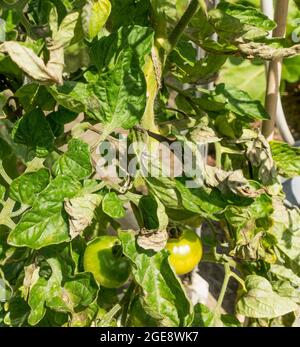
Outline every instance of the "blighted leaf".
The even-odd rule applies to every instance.
[[[98,306],[97,303],[92,303],[92,304],[82,310],[81,310],[77,312],[73,312],[71,320],[69,324],[70,327],[89,327],[97,314],[98,310]]]
[[[150,249],[156,251],[154,252],[158,252],[164,249],[167,243],[168,237],[169,239],[168,233],[166,230],[158,231],[149,231],[142,229],[139,235],[138,234],[137,242],[139,246],[147,250],[149,250]]]
[[[276,249],[278,250],[280,256],[283,260],[284,264],[286,268],[290,268],[294,273],[300,276],[300,213],[298,209],[288,209],[284,206],[283,202],[279,199],[273,199],[274,212],[272,216],[273,224],[271,229],[277,239]]]
[[[48,262],[51,267],[52,273],[49,279],[47,281],[44,277],[39,277],[35,284],[32,287],[29,294],[28,303],[31,309],[28,321],[30,325],[36,325],[44,316],[46,312],[46,308],[45,303],[48,297],[51,296],[55,297],[55,294],[60,292],[60,287],[62,276],[59,262],[55,259],[48,259]],[[64,307],[67,309],[67,306]]]
[[[105,213],[109,216],[113,218],[122,218],[125,216],[125,212],[122,201],[115,192],[110,192],[105,195],[102,202],[102,208]]]
[[[272,264],[270,270],[276,277],[282,280],[287,280],[299,287],[300,287],[300,279],[292,270],[288,268],[283,265],[277,264]]]
[[[64,290],[68,293],[69,299],[72,303],[72,309],[80,305],[85,306],[89,306],[94,300],[97,294],[98,290],[98,286],[95,281],[92,274],[88,273],[80,273],[82,274],[77,274],[74,278],[67,280],[64,285]]]
[[[31,150],[35,151],[37,156],[41,157],[45,157],[50,152],[54,149],[54,136],[50,127],[43,112],[39,109],[35,109],[30,112],[24,115],[14,126],[12,135],[15,142],[22,144],[26,146]]]
[[[81,189],[80,183],[67,176],[57,176],[38,197],[35,201],[32,209],[24,214],[14,230],[11,231],[8,238],[8,243],[17,247],[27,247],[37,249],[53,244],[58,244],[70,239],[67,219],[63,212],[63,203],[64,199],[71,198]]]
[[[135,233],[132,231],[118,233],[122,243],[124,253],[133,263],[132,273],[136,281],[141,287],[143,291],[144,308],[149,315],[156,319],[159,326],[186,326],[190,324],[192,320],[191,304],[185,294],[182,285],[170,267],[168,260],[168,252],[164,250],[157,253],[143,250],[137,247]]]
[[[33,50],[17,42],[13,41],[7,41],[0,45],[0,53],[6,53],[9,55],[13,62],[17,64],[28,76],[37,81],[43,83],[55,83],[62,84],[62,75],[64,63],[63,52],[61,49],[53,51],[51,57],[46,66],[42,59],[35,54]]]
[[[198,127],[194,129],[193,130],[190,135],[191,140],[197,144],[205,144],[219,142],[220,140],[215,132],[212,128],[206,127]]]
[[[64,207],[69,216],[70,232],[71,239],[75,238],[79,234],[88,226],[92,223],[94,216],[95,209],[100,205],[102,199],[101,195],[93,194],[86,194],[86,195],[78,197],[73,198],[65,201]]]
[[[91,274],[87,273],[81,273],[72,278],[68,279],[62,285],[63,277],[60,264],[58,260],[54,258],[49,258],[47,261],[51,268],[51,275],[49,279],[40,276],[30,289],[28,302],[31,309],[28,319],[29,325],[36,325],[44,316],[46,312],[46,306],[58,312],[68,312],[73,313],[78,306],[85,307],[90,305],[94,301],[98,291],[98,287]]]
[[[89,177],[92,173],[93,169],[91,163],[90,152],[88,144],[79,139],[73,138],[68,144],[68,149],[56,162],[53,167],[53,171],[56,176],[62,174],[67,175],[80,180]]]
[[[239,143],[244,143],[246,150],[246,155],[252,165],[258,169],[258,176],[262,183],[266,185],[273,184],[277,182],[277,176],[273,158],[272,157],[270,146],[268,142],[263,135],[259,133],[249,129],[244,129],[242,136],[238,140]]]
[[[245,197],[253,198],[265,192],[262,190],[258,190],[251,186],[248,180],[244,176],[242,170],[230,171],[224,171],[218,168],[210,166],[206,166],[206,173],[205,180],[207,185],[211,187],[215,187],[219,189],[223,193],[225,194],[229,192]]]
[[[46,188],[49,182],[50,176],[48,169],[41,169],[37,171],[25,173],[12,181],[9,192],[10,197],[16,201],[31,206],[34,202],[38,194]]]
[[[25,299],[27,299],[29,294],[30,290],[33,286],[38,280],[39,276],[39,267],[35,264],[30,264],[24,268],[24,278],[23,282],[22,293]]]
[[[74,32],[79,16],[79,12],[73,12],[64,17],[64,18],[60,24],[58,30],[54,33],[52,38],[53,40],[51,50],[63,47],[67,47],[74,39]]]
[[[88,0],[84,6],[83,5],[81,16],[82,26],[85,34],[89,39],[93,39],[100,31],[105,24],[110,14],[111,10],[111,4],[109,0]]]
[[[297,309],[297,304],[288,298],[282,297],[273,291],[272,287],[268,280],[263,277],[255,275],[250,275],[245,279],[245,284],[247,291],[240,299],[237,304],[237,309],[238,313],[247,317],[254,318],[265,318],[269,319],[284,315]]]
[[[291,178],[296,176],[300,176],[300,149],[296,147],[293,147],[286,143],[277,141],[273,141],[269,143],[271,148],[273,158],[277,168],[279,174],[285,177]]]

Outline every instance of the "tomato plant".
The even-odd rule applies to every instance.
[[[213,0],[0,0],[0,326],[171,326],[299,326],[300,248],[300,213],[297,207],[287,203],[281,181],[300,175],[300,149],[273,138],[281,63],[283,59],[283,81],[299,81],[298,64],[299,45],[294,42],[293,19],[300,17],[299,1],[277,1],[274,21],[262,13],[257,1],[223,0],[212,6]],[[217,301],[205,300],[215,281],[220,283]],[[220,277],[204,279],[206,266],[222,270]],[[223,304],[229,294],[234,296],[228,313]],[[268,82],[265,86],[265,66],[268,66]],[[233,283],[238,286],[238,290],[227,290]]]

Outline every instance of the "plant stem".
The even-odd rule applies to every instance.
[[[225,275],[224,278],[220,294],[216,305],[214,311],[214,321],[220,314],[220,312],[225,295],[232,272],[231,272],[229,264],[224,264]]]
[[[12,179],[8,176],[4,168],[2,163],[0,161],[0,176],[2,176],[2,177],[6,182],[9,186],[12,182]]]
[[[5,225],[8,227],[12,229],[15,227],[15,223],[11,220],[11,214],[15,205],[15,201],[11,200],[13,199],[8,198],[5,202],[3,206],[3,208],[0,213],[0,225]]]
[[[132,300],[132,295],[135,291],[137,287],[136,283],[133,281],[132,281],[129,286],[122,300],[123,307],[121,319],[121,324],[124,328],[126,326],[128,311],[130,304]]]
[[[222,168],[222,151],[221,144],[219,142],[215,142],[215,147],[216,161],[216,165],[218,168]]]
[[[266,95],[265,106],[266,110],[270,116],[270,120],[264,121],[262,125],[262,133],[268,140],[272,140],[274,135],[275,124],[277,107],[278,99],[282,68],[282,58],[278,58],[270,62],[268,71],[267,82],[267,90]],[[274,18],[278,26],[273,30],[273,37],[284,37],[285,33],[287,20],[289,0],[277,0],[276,5]]]
[[[20,216],[20,215],[26,211],[29,207],[30,206],[26,206],[26,205],[17,210],[13,212],[11,212],[10,217],[12,218]]]
[[[241,278],[235,273],[231,271],[231,276],[237,280],[241,285],[244,291],[248,291],[246,289],[244,280]]]
[[[102,327],[107,327],[107,323],[108,325],[114,317],[120,310],[122,308],[120,304],[119,303],[115,305],[109,312],[105,314],[103,318],[102,318],[99,326]]]
[[[168,51],[166,52],[167,56],[174,48],[177,44],[185,29],[194,15],[197,13],[203,3],[202,0],[191,0],[191,1],[185,12],[175,27],[170,34],[168,39],[169,43]]]

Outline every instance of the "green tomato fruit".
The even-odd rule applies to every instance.
[[[131,272],[131,266],[129,260],[120,254],[121,247],[119,239],[114,236],[102,236],[93,240],[87,247],[84,254],[84,268],[86,272],[91,272],[98,283],[103,286],[109,288],[118,288],[127,282]]]

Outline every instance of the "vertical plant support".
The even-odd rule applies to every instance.
[[[265,137],[269,140],[273,140],[276,119],[276,115],[278,102],[278,93],[280,85],[282,66],[282,58],[276,59],[270,62],[268,71],[267,80],[267,88],[265,104],[266,109],[270,116],[270,120],[264,121],[262,127],[262,132]],[[272,37],[283,37],[285,34],[288,11],[289,0],[277,0],[275,10],[274,20],[276,21],[277,27],[273,31]]]
[[[289,144],[292,145],[296,142],[295,141],[288,125],[282,105],[280,93],[278,92],[277,106],[276,117],[276,124],[283,139],[285,141]],[[274,18],[274,13],[273,2],[268,0],[261,0],[261,8],[264,14],[273,20]],[[268,62],[265,63],[266,71],[266,77],[268,76],[268,72],[269,64]]]

